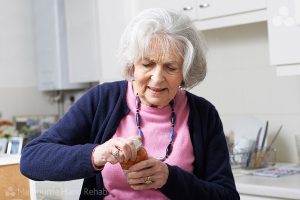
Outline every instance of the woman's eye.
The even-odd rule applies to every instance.
[[[153,63],[143,63],[142,65],[145,67],[149,67],[153,65]]]
[[[167,67],[168,71],[172,71],[172,72],[176,70],[176,68],[171,66],[169,66]]]

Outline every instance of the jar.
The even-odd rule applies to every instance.
[[[125,172],[132,166],[137,163],[141,161],[146,160],[148,159],[148,155],[146,149],[143,147],[140,136],[139,138],[135,139],[133,139],[133,143],[137,151],[137,155],[136,160],[132,161],[133,160],[127,160],[129,161],[120,163],[122,168]]]

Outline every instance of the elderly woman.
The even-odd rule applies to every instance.
[[[188,17],[165,9],[151,9],[143,12],[131,21],[121,38],[120,55],[125,69],[126,81],[101,84],[91,89],[51,128],[39,137],[27,144],[22,153],[21,164],[21,170],[24,175],[35,180],[42,180],[63,181],[84,178],[80,199],[197,199],[230,200],[239,199],[230,165],[227,147],[220,118],[214,106],[206,100],[192,94],[185,90],[191,88],[204,79],[206,72],[206,63],[201,38]],[[150,158],[132,165],[124,174],[120,164],[129,160],[134,161],[137,157],[137,152],[134,141],[138,135],[142,139],[142,143]]]

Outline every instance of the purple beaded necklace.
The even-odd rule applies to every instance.
[[[166,153],[164,157],[159,160],[164,161],[168,158],[172,151],[172,147],[174,135],[175,131],[174,132],[174,127],[176,119],[176,116],[174,111],[175,103],[174,99],[172,100],[171,100],[169,104],[171,108],[171,126],[169,134],[169,140],[170,138],[169,144],[168,144],[166,149]],[[139,112],[141,103],[138,93],[136,96],[136,112],[135,116],[136,120],[136,125],[138,130],[138,134],[142,139],[143,142],[143,134],[141,128],[141,117]]]

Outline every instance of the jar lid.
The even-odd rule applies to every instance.
[[[133,143],[137,151],[138,150],[142,147],[142,142],[138,139],[133,139]]]

